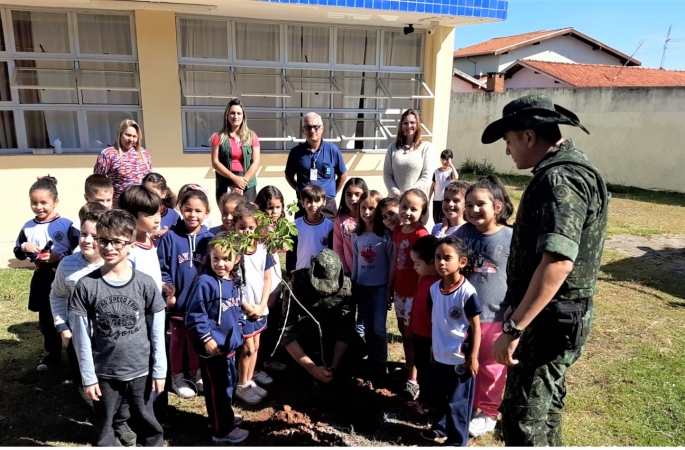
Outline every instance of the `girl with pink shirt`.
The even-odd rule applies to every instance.
[[[343,265],[344,274],[347,276],[351,275],[353,264],[353,259],[352,236],[356,231],[359,218],[358,203],[362,194],[368,192],[368,187],[363,179],[354,177],[349,179],[344,186],[342,194],[342,200],[336,217],[334,221],[333,244],[333,250],[339,255]]]

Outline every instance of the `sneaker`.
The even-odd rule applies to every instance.
[[[259,370],[255,370],[253,377],[253,380],[263,386],[267,386],[271,385],[274,381],[265,371]]]
[[[243,416],[239,414],[234,414],[234,417],[233,424],[236,426],[240,425],[243,421]]]
[[[249,435],[249,431],[236,427],[229,434],[222,438],[214,436],[212,438],[213,443],[218,444],[234,444],[239,443],[245,440]]]
[[[262,397],[257,394],[257,393],[250,384],[248,384],[243,386],[239,385],[236,388],[235,392],[235,396],[245,404],[253,406],[258,404],[262,401]]]
[[[274,360],[272,360],[264,362],[264,369],[268,371],[277,372],[282,372],[286,370],[287,366],[284,364],[278,361]]]
[[[196,393],[192,385],[188,380],[184,379],[184,374],[182,373],[172,375],[172,389],[176,395],[183,399],[190,399],[195,397]]]
[[[420,432],[421,437],[428,441],[435,442],[441,442],[446,440],[446,434],[438,430],[428,429],[429,430],[424,430]]]
[[[491,432],[495,429],[497,421],[487,415],[481,411],[480,413],[473,417],[469,425],[469,433],[471,437],[479,437]]]
[[[137,436],[131,429],[125,421],[121,423],[114,426],[115,436],[124,447],[132,447],[136,446]]]
[[[46,355],[37,366],[36,369],[38,371],[46,371],[54,367],[55,365],[51,356],[50,355]]]
[[[198,369],[196,375],[192,380],[196,387],[197,391],[197,393],[201,395],[204,394],[204,389],[203,380],[201,375],[201,371]]]
[[[250,380],[248,383],[257,394],[258,395],[263,399],[267,397],[268,396],[268,392],[256,384],[254,380]]]
[[[418,396],[420,391],[419,389],[419,385],[415,382],[407,380],[402,389],[400,395],[410,400],[415,400]]]

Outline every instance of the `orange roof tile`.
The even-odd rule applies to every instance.
[[[487,41],[476,44],[456,50],[453,55],[454,58],[461,58],[485,55],[497,55],[505,53],[512,50],[530,45],[556,37],[564,35],[569,35],[589,45],[594,49],[598,49],[612,55],[617,58],[623,63],[627,62],[631,66],[640,66],[641,62],[578,31],[571,27],[566,28],[551,30],[542,30],[518,35],[494,38]]]
[[[565,63],[541,61],[530,59],[519,60],[513,67],[519,64],[544,73],[552,77],[576,87],[685,87],[685,71],[665,70],[661,69],[630,66],[623,67],[611,65]]]
[[[486,54],[496,54],[499,50],[503,50],[509,47],[522,44],[530,41],[531,44],[546,36],[562,30],[573,30],[570,28],[565,29],[551,30],[544,30],[517,35],[494,38],[487,41],[483,42],[459,49],[454,52],[454,57],[462,57]]]

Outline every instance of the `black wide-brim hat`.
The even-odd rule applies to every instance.
[[[488,125],[482,135],[481,140],[483,144],[491,144],[502,138],[506,131],[532,129],[547,124],[571,125],[580,128],[588,134],[591,134],[580,122],[579,118],[573,112],[553,103],[551,98],[546,95],[539,94],[521,97],[507,104],[503,109],[503,117]]]

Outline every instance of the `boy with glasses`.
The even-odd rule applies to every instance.
[[[85,393],[93,402],[95,418],[93,446],[116,446],[116,440],[112,426],[114,417],[121,403],[126,399],[132,413],[136,418],[138,444],[146,446],[160,446],[164,444],[162,428],[154,416],[152,390],[158,395],[164,390],[166,374],[166,357],[164,347],[164,335],[165,303],[157,286],[151,277],[130,267],[127,258],[135,246],[136,220],[130,213],[119,210],[110,210],[101,215],[96,227],[98,252],[104,261],[102,267],[79,279],[69,302],[74,347],[78,359]]]

